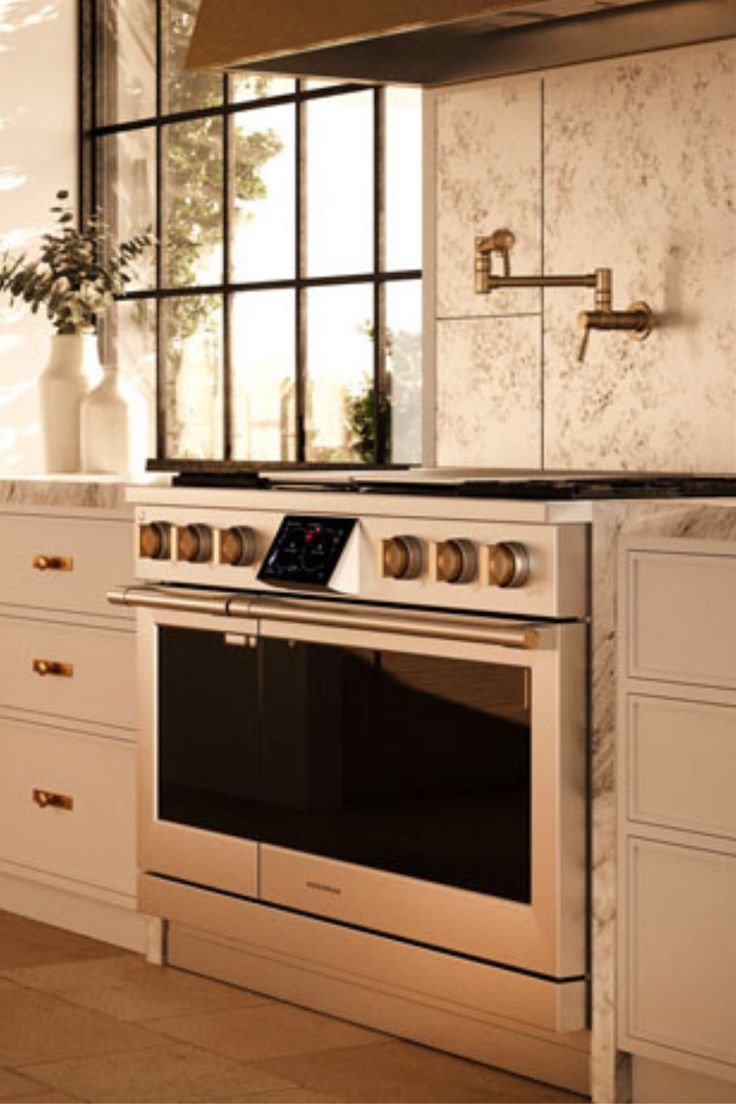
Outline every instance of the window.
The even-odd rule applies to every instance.
[[[147,386],[151,394],[153,450],[164,467],[178,460],[278,462],[411,462],[421,459],[421,106],[417,91],[243,75],[185,73],[183,65],[198,0],[83,0],[83,192],[88,208],[99,203],[115,237],[122,238],[152,225],[159,243],[105,323],[102,352]]]

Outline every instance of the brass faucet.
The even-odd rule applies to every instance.
[[[654,322],[652,311],[647,304],[641,301],[634,302],[624,311],[613,310],[613,278],[611,268],[598,268],[592,274],[548,276],[512,276],[510,272],[510,252],[515,243],[515,235],[509,229],[498,229],[489,236],[475,238],[475,293],[486,294],[497,288],[560,287],[589,287],[595,290],[595,310],[580,312],[577,323],[585,329],[577,358],[580,363],[585,357],[591,330],[607,330],[626,331],[632,339],[643,340],[651,333]],[[494,253],[501,256],[503,275],[494,275],[492,270]]]

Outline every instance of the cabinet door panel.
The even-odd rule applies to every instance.
[[[9,862],[133,896],[135,892],[135,753],[133,744],[0,719],[0,857]],[[70,798],[71,808],[60,807],[54,802]]]
[[[736,708],[704,702],[693,702],[636,695],[629,698],[628,731],[629,776],[628,793],[628,815],[632,820],[728,837],[736,837]]]
[[[624,1031],[637,1039],[736,1065],[736,939],[736,856],[632,838],[629,842],[626,858],[628,866],[628,918],[624,965],[627,996]]]
[[[718,687],[736,687],[736,556],[635,551],[629,554],[629,608],[627,674],[632,677]]]
[[[130,632],[3,617],[0,621],[0,705],[131,729],[136,726],[135,659],[135,635]]]
[[[70,517],[5,515],[2,519],[2,540],[0,544],[0,603],[12,605],[25,605],[60,611],[77,611],[95,615],[131,619],[132,612],[122,607],[113,607],[106,601],[106,592],[112,585],[129,583],[133,577],[133,528],[131,522]]]

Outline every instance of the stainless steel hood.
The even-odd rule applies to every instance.
[[[554,66],[736,36],[736,0],[476,0],[241,0],[202,0],[187,60],[189,69],[245,69],[255,72],[382,82],[435,85]]]

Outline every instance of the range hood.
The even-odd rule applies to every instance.
[[[438,85],[731,37],[736,35],[736,2],[730,0],[476,0],[202,0],[187,60],[187,69],[244,69],[259,73],[378,82]]]

